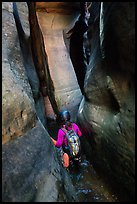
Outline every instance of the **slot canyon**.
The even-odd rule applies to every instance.
[[[135,81],[134,77],[135,73],[135,2],[2,2],[2,202],[135,202]],[[62,110],[68,110],[71,116],[71,120],[77,123],[82,133],[80,138],[82,150],[82,159],[80,168],[78,172],[70,172],[63,167],[58,151],[51,140],[50,135],[57,141],[58,126],[56,121],[56,117]]]

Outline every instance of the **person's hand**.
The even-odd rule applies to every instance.
[[[55,140],[51,137],[50,137],[54,144],[55,146],[56,144],[56,140]]]

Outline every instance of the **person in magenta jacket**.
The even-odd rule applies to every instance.
[[[69,155],[68,149],[66,148],[68,148],[68,144],[65,132],[61,129],[64,128],[68,130],[68,131],[72,129],[73,127],[73,129],[77,134],[80,138],[82,135],[82,133],[79,128],[77,124],[73,122],[70,122],[70,113],[68,111],[64,111],[60,113],[57,119],[58,124],[60,125],[60,129],[58,131],[58,135],[57,140],[55,140],[52,138],[51,138],[55,146],[58,148],[62,147],[64,152],[68,155]],[[68,157],[65,154],[66,158]],[[68,162],[67,163],[69,166]]]
[[[58,136],[55,146],[59,148],[60,147],[63,145],[66,146],[68,145],[67,141],[67,137],[66,139],[64,131],[60,128],[58,132]],[[80,130],[77,124],[73,123],[72,123],[74,131],[76,132],[79,137],[83,136],[82,135],[82,132]],[[67,129],[68,131],[72,129],[71,125],[70,127],[69,125]],[[65,128],[65,125],[63,125],[61,126]]]

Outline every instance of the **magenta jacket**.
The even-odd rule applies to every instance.
[[[55,146],[59,148],[60,147],[64,144],[66,147],[68,143],[67,142],[67,137],[66,139],[65,134],[63,130],[61,129],[59,129],[58,134],[58,136],[57,141]],[[75,123],[71,123],[73,124],[73,128],[75,132],[76,132],[79,137],[83,136],[82,135],[82,133],[79,128]],[[67,129],[70,130],[71,130],[71,128]],[[65,128],[65,124],[63,127]]]

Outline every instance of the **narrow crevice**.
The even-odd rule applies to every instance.
[[[44,46],[44,40],[39,26],[36,14],[35,2],[27,2],[28,6],[29,14],[30,32],[31,40],[31,46],[34,63],[39,77],[41,90],[42,92],[43,97],[44,97],[48,96],[55,114],[58,114],[59,111],[58,108],[55,98],[53,82],[51,78],[49,69],[48,65],[48,61]]]
[[[69,30],[67,34],[71,35],[70,36],[70,48],[69,53],[70,51],[70,57],[75,71],[78,82],[79,85],[81,90],[82,94],[84,94],[84,83],[87,66],[87,60],[84,51],[84,35],[87,31],[88,30],[88,26],[87,24],[85,14],[86,16],[85,9],[85,2],[81,2],[80,5],[80,15],[74,26],[71,30]]]
[[[35,106],[37,114],[37,115],[45,127],[46,123],[46,119],[44,112],[45,112],[44,110],[42,114],[39,114],[39,109],[37,105],[37,101],[40,100],[41,100],[41,109],[44,109],[44,102],[42,102],[42,95],[40,89],[40,83],[38,77],[33,61],[32,56],[31,45],[31,41],[30,36],[27,36],[23,29],[20,18],[16,2],[13,2],[13,14],[15,21],[18,34],[19,41],[22,55],[24,67],[25,67],[26,72],[33,96],[35,102]]]
[[[58,114],[58,109],[55,98],[54,92],[54,88],[50,73],[48,66],[47,57],[45,52],[44,43],[43,37],[37,21],[37,18],[35,8],[35,3],[33,2],[27,2],[28,6],[29,15],[30,31],[30,37],[26,36],[21,23],[17,7],[16,2],[13,2],[13,13],[18,33],[19,40],[23,58],[23,62],[26,70],[29,82],[32,89],[32,91],[35,103],[36,103],[37,99],[42,96],[43,98],[43,104],[44,102],[44,97],[48,96],[55,114]],[[39,88],[39,96],[35,94]],[[32,73],[34,75],[36,76],[32,76]],[[34,83],[35,80],[35,85]]]

